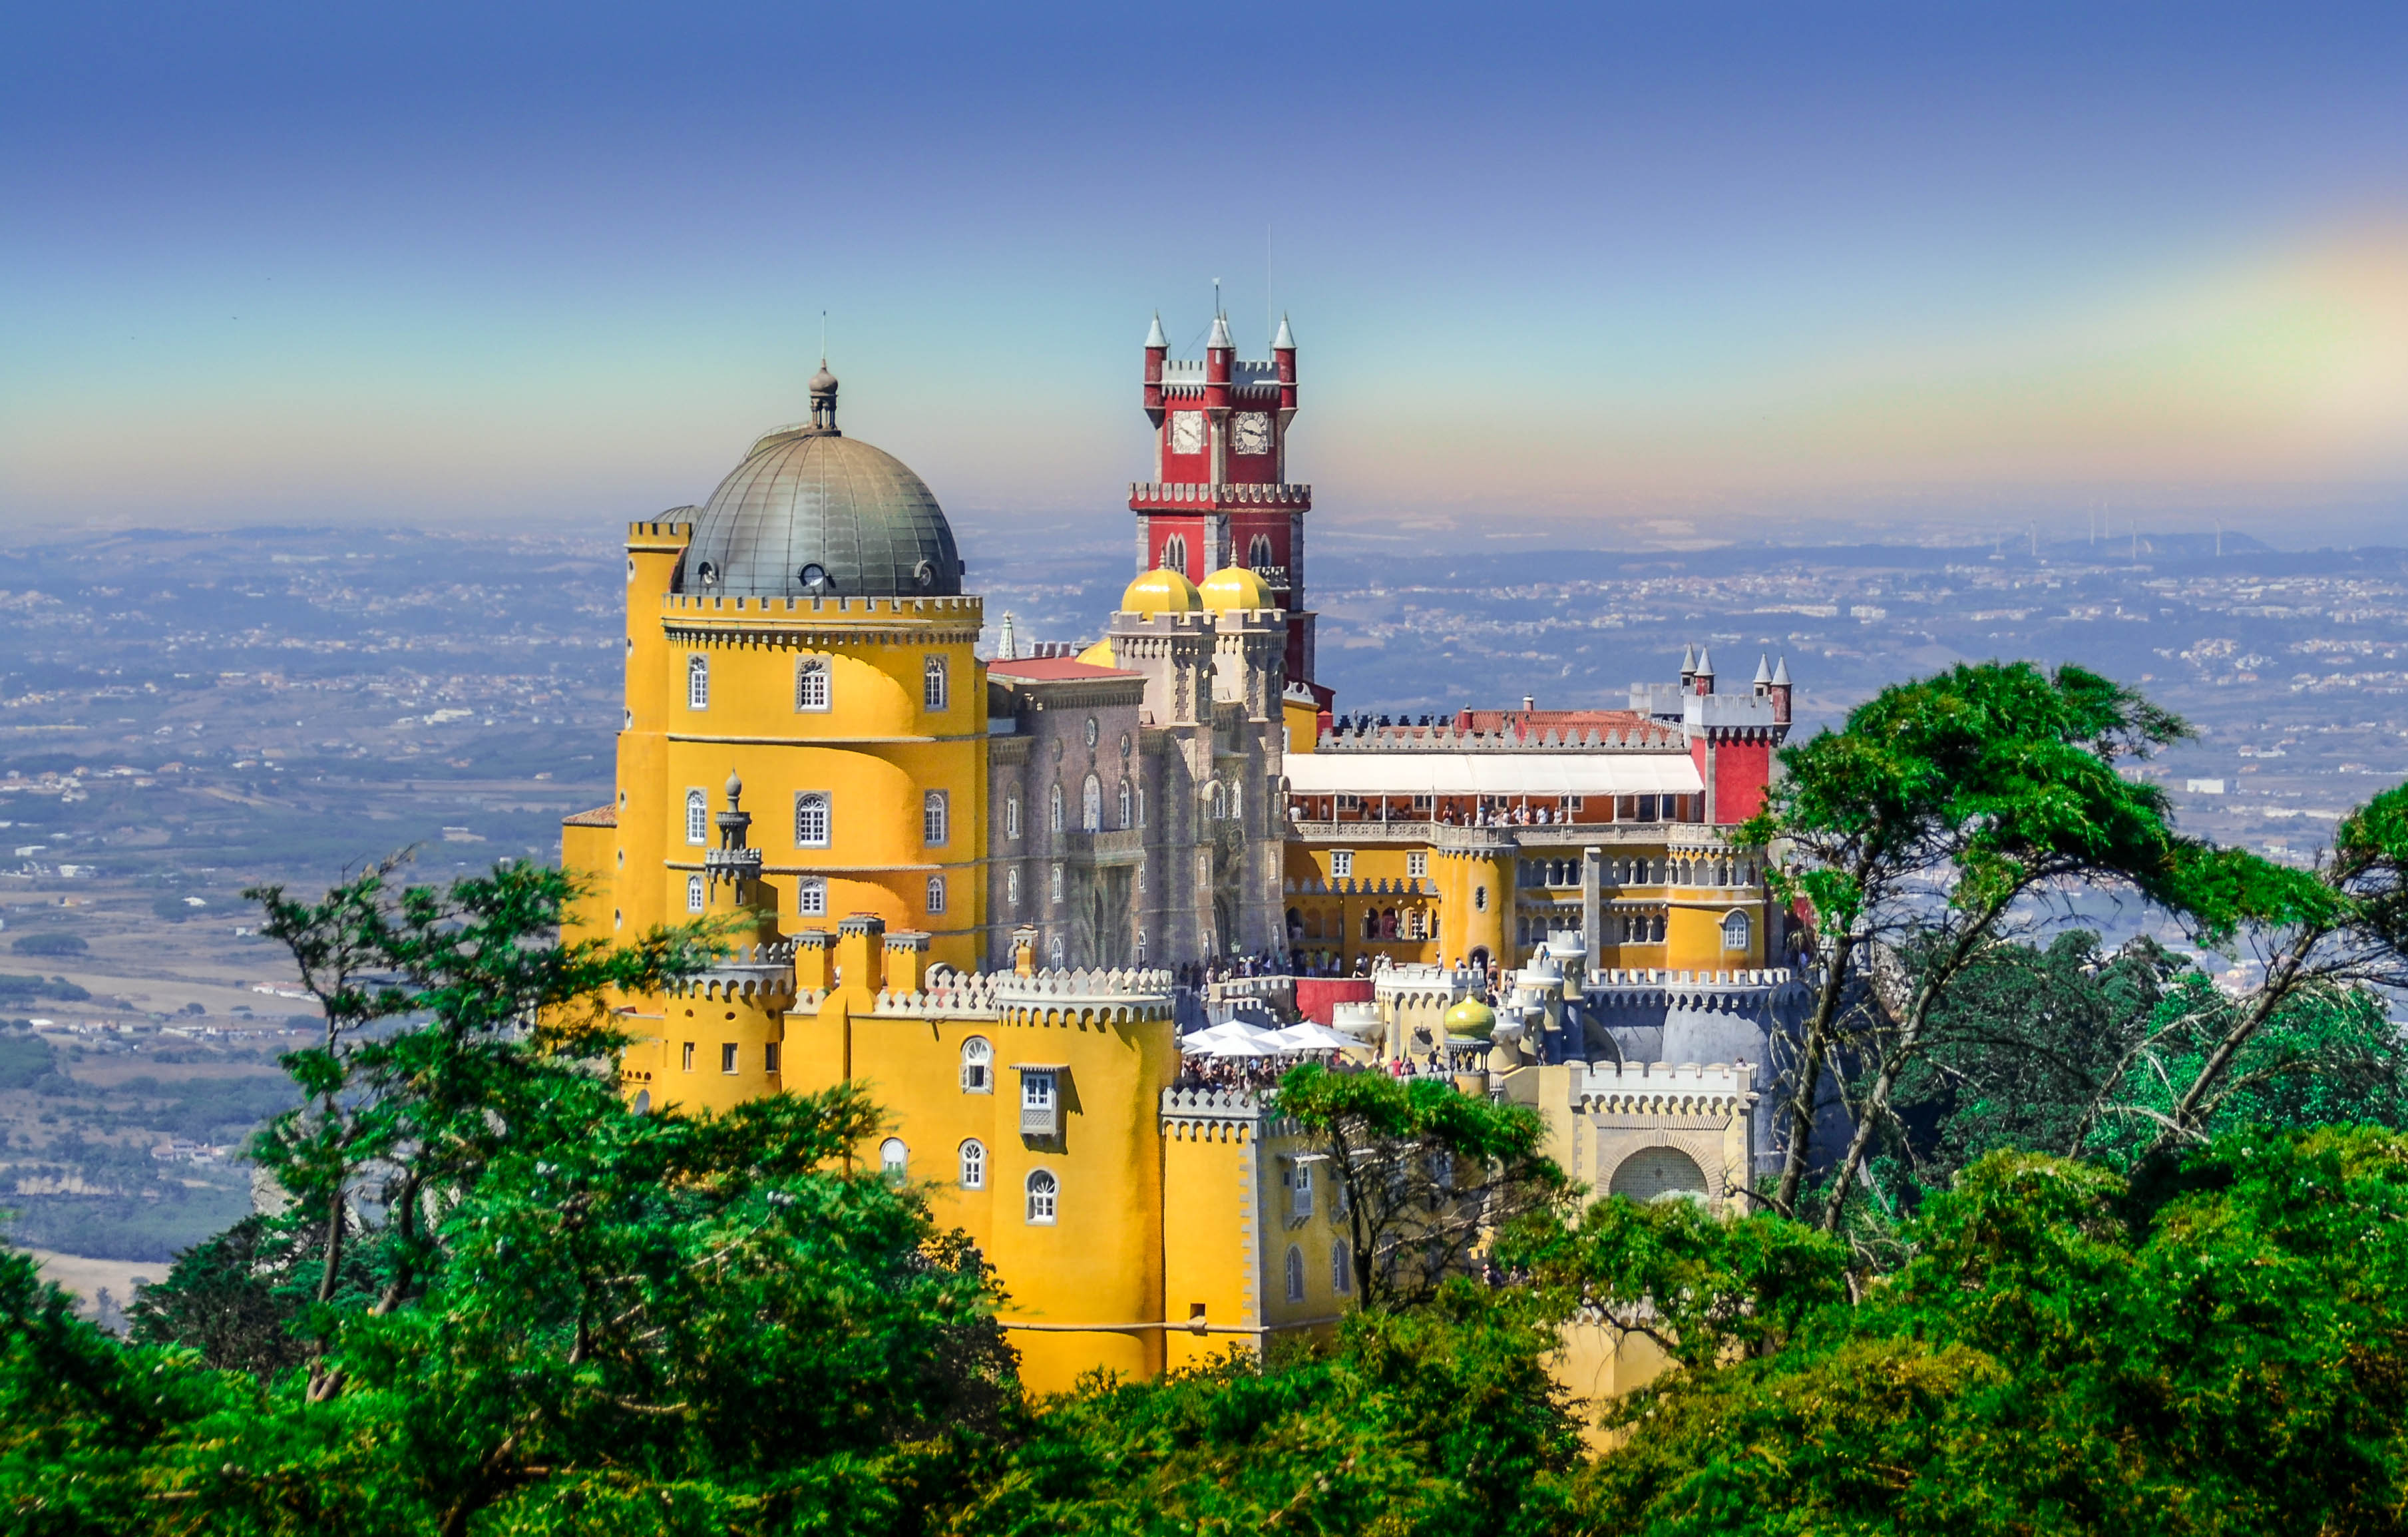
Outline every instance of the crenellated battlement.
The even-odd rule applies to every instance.
[[[1575,1073],[1571,1085],[1573,1105],[1584,1113],[1622,1115],[1726,1117],[1747,1109],[1755,1103],[1754,1067],[1746,1063],[1588,1063],[1585,1072]]]
[[[1451,720],[1426,725],[1336,726],[1318,735],[1315,751],[1325,753],[1564,753],[1586,754],[1626,753],[1686,754],[1686,742],[1680,734],[1650,725],[1619,730],[1594,727],[1582,731],[1545,729],[1537,733],[1458,729]]]
[[[1132,510],[1240,510],[1254,508],[1310,509],[1313,491],[1310,484],[1266,482],[1130,482],[1129,504]]]

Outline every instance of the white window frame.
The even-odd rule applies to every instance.
[[[1134,805],[1132,785],[1125,777],[1119,782],[1117,796],[1118,826],[1125,830],[1134,826]]]
[[[1427,851],[1413,851],[1407,853],[1407,878],[1419,880],[1427,878]]]
[[[708,656],[699,653],[692,653],[688,656],[687,678],[688,686],[687,710],[696,711],[708,710],[710,702],[710,665]]]
[[[1062,863],[1056,862],[1051,866],[1050,888],[1051,905],[1059,906],[1064,902],[1066,883],[1065,867]]]
[[[708,846],[710,835],[710,816],[708,793],[700,788],[689,788],[685,799],[685,840],[691,846]]]
[[[1101,831],[1103,804],[1101,782],[1097,775],[1091,773],[1084,777],[1082,787],[1082,830],[1090,833]]]
[[[798,791],[795,798],[795,845],[799,848],[825,848],[831,846],[833,824],[832,794],[825,791]],[[811,836],[811,829],[807,822],[807,812],[814,807],[817,812],[817,837]]]
[[[1022,896],[1021,889],[1020,869],[1015,866],[1006,870],[1006,899],[1008,911],[1015,912],[1019,910]]]
[[[1165,539],[1162,550],[1161,568],[1171,569],[1185,573],[1188,562],[1187,547],[1183,535],[1173,534]]]
[[[1307,1219],[1313,1215],[1314,1199],[1312,1164],[1300,1161],[1295,1168],[1293,1183],[1290,1186],[1292,1215],[1299,1219]]]
[[[1023,837],[1023,802],[1019,793],[1015,791],[1008,796],[1006,803],[1006,834],[1008,839],[1018,840]]]
[[[798,879],[796,889],[796,912],[799,916],[824,917],[827,911],[827,887],[824,878],[806,876]]]
[[[908,1146],[900,1138],[889,1137],[882,1142],[880,1148],[880,1170],[882,1177],[898,1182],[908,1179],[910,1155]]]
[[[1742,912],[1735,911],[1727,913],[1720,926],[1722,944],[1725,951],[1742,951],[1749,948],[1753,941],[1753,925],[1749,915]],[[1739,930],[1735,941],[1732,931],[1735,925]]]
[[[996,1076],[994,1062],[995,1055],[992,1043],[982,1037],[973,1036],[964,1041],[960,1054],[960,1087],[964,1094],[994,1094]]]
[[[1057,1226],[1060,1190],[1059,1178],[1047,1169],[1040,1168],[1031,1171],[1025,1183],[1025,1225],[1039,1226]]]
[[[1341,1296],[1352,1295],[1353,1289],[1351,1247],[1345,1240],[1341,1239],[1332,1244],[1331,1277],[1333,1295]]]
[[[950,832],[950,791],[937,789],[924,792],[924,842],[929,847],[940,847],[948,844]]]
[[[978,1139],[968,1139],[961,1143],[957,1151],[957,1176],[959,1186],[967,1190],[984,1190],[987,1158],[985,1146]]]
[[[1354,850],[1329,850],[1330,872],[1332,880],[1351,879],[1354,873]]]
[[[947,898],[946,877],[940,873],[926,877],[925,910],[932,916],[943,914],[946,911]]]
[[[1049,941],[1049,965],[1052,970],[1059,971],[1066,969],[1066,943],[1063,936],[1055,935]]]
[[[707,896],[704,877],[698,874],[688,877],[686,895],[686,909],[689,913],[703,913],[707,909]]]
[[[832,679],[829,659],[820,656],[805,656],[798,659],[796,666],[795,708],[797,712],[826,712],[832,708]]]
[[[950,671],[948,659],[941,655],[929,655],[924,658],[924,708],[927,712],[940,713],[950,710]]]
[[[724,1075],[738,1075],[740,1070],[740,1053],[738,1043],[724,1041],[722,1045],[721,1057],[721,1070]]]
[[[1049,830],[1054,832],[1065,830],[1066,800],[1061,783],[1057,780],[1049,788]]]

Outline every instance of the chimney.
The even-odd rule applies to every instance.
[[[884,921],[873,914],[853,913],[838,923],[835,960],[837,984],[857,993],[866,1000],[881,983],[880,951],[884,931]]]
[[[884,986],[886,991],[896,994],[920,993],[931,935],[921,931],[890,931],[883,936]]]

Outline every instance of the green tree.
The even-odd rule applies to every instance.
[[[2045,674],[2028,664],[1986,663],[1886,689],[1851,713],[1843,728],[1783,751],[1786,773],[1742,837],[1777,849],[1776,888],[1811,905],[1823,945],[1824,976],[1785,1102],[1786,1161],[1773,1198],[1780,1210],[1795,1213],[1806,1172],[1822,1072],[1841,1041],[1851,1003],[1868,1016],[1858,1054],[1871,1068],[1850,1097],[1856,1127],[1833,1173],[1820,1221],[1836,1229],[1853,1184],[1890,1117],[1898,1079],[1928,1051],[1934,1013],[1956,980],[2005,936],[2001,925],[2038,888],[2069,881],[2129,883],[2169,900],[2176,895],[2177,846],[2162,791],[2119,775],[2118,763],[2180,738],[2186,727],[2131,691],[2071,666]],[[1921,965],[1887,999],[1858,976],[1868,947],[1913,943]]]
[[[437,1258],[430,1214],[471,1185],[485,1162],[520,1134],[519,1116],[567,1062],[597,1059],[618,1044],[601,1002],[614,990],[643,990],[695,970],[708,959],[714,931],[701,925],[653,931],[628,944],[555,941],[562,915],[577,890],[559,869],[510,863],[441,889],[394,885],[399,856],[356,874],[314,902],[294,898],[274,884],[245,892],[266,911],[260,932],[285,944],[323,1013],[322,1041],[282,1058],[307,1102],[275,1120],[253,1140],[251,1154],[295,1201],[295,1223],[316,1234],[320,1248],[310,1327],[321,1357],[345,1278],[362,1273],[346,1263],[351,1243],[367,1245],[375,1312],[390,1312],[421,1286]],[[327,1397],[340,1385],[322,1366],[313,1368],[312,1393]]]
[[[1544,1126],[1534,1110],[1460,1093],[1452,1082],[1435,1077],[1394,1078],[1377,1071],[1337,1071],[1308,1063],[1284,1074],[1276,1094],[1276,1113],[1297,1122],[1326,1147],[1348,1237],[1358,1305],[1368,1310],[1427,1302],[1448,1278],[1472,1273],[1489,1235],[1527,1214],[1558,1203],[1568,1187],[1560,1170],[1543,1156]]]
[[[1095,1378],[1045,1404],[1031,1429],[946,1529],[958,1534],[1289,1532],[1372,1537],[1514,1537],[1559,1530],[1560,1492],[1578,1454],[1577,1428],[1541,1363],[1553,1334],[1498,1295],[1459,1279],[1441,1286],[1427,1306],[1404,1313],[1365,1310],[1349,1315],[1333,1345],[1290,1352],[1260,1364],[1234,1351],[1211,1367],[1138,1385]]]

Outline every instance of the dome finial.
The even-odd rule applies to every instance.
[[[811,422],[814,428],[831,432],[836,431],[836,412],[838,381],[829,368],[824,349],[820,361],[819,370],[810,378],[808,386],[810,403]]]

